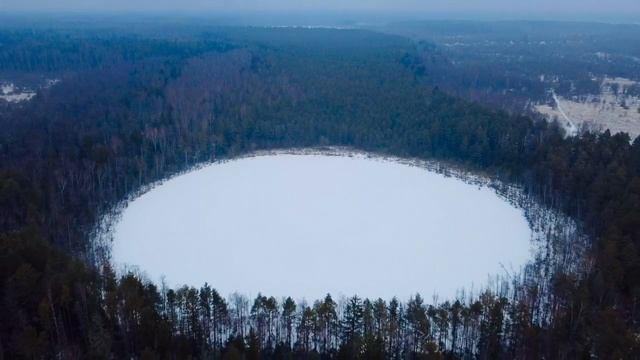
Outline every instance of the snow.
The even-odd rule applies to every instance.
[[[0,85],[0,89],[2,93],[2,95],[7,95],[11,93],[15,90],[15,86],[13,84],[9,83],[5,84]]]
[[[166,181],[129,203],[113,229],[112,262],[120,269],[140,268],[153,282],[164,278],[170,287],[185,284],[199,287],[207,282],[225,295],[237,292],[249,296],[261,294],[311,300],[323,297],[328,292],[335,296],[358,296],[389,299],[394,296],[404,299],[415,293],[451,298],[462,288],[476,290],[488,283],[489,277],[518,270],[526,264],[532,252],[532,233],[522,211],[500,198],[494,190],[403,163],[362,155],[342,156],[287,154],[281,153],[251,157],[210,165]]]
[[[556,105],[556,109],[562,116],[564,120],[563,124],[568,134],[572,136],[577,134],[578,129],[574,123],[568,116],[562,107],[561,102],[556,94],[552,90],[552,96]]]
[[[0,81],[0,103],[3,101],[11,103],[18,103],[25,102],[30,100],[36,96],[36,91],[23,86],[16,86],[13,82]],[[47,89],[52,87],[59,83],[60,83],[60,79],[45,79],[43,84],[37,87]]]
[[[23,93],[12,94],[4,95],[0,95],[0,99],[13,103],[18,103],[31,100],[35,95],[35,93],[31,92],[25,92]]]
[[[538,104],[534,106],[535,110],[550,119],[560,119],[571,135],[576,133],[578,128],[585,127],[595,130],[602,130],[609,129],[612,133],[627,132],[634,138],[640,134],[640,97],[628,95],[626,91],[628,87],[638,83],[632,80],[621,78],[603,78],[601,85],[601,93],[596,95],[590,95],[580,98],[565,98],[557,95],[551,91],[555,104],[551,105],[545,104]],[[618,87],[614,92],[614,85]]]
[[[31,100],[36,94],[35,92],[27,90],[20,91],[13,83],[0,83],[0,100],[3,100],[7,102],[16,103],[27,101]]]

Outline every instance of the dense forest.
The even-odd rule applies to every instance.
[[[558,125],[511,115],[456,98],[428,84],[428,63],[419,64],[426,50],[405,38],[357,30],[213,27],[150,37],[140,33],[99,29],[34,30],[8,29],[0,30],[0,75],[6,78],[39,74],[61,80],[55,86],[39,89],[36,98],[0,111],[0,319],[0,358],[397,358],[435,359],[640,358],[638,302],[640,298],[640,141],[625,134],[583,134],[567,138]],[[549,280],[527,275],[501,283],[477,295],[431,303],[418,295],[405,300],[324,298],[308,303],[259,295],[254,300],[237,293],[228,298],[214,291],[216,274],[211,274],[211,285],[170,289],[132,273],[120,274],[111,268],[99,237],[101,220],[149,184],[202,163],[264,149],[312,146],[345,146],[376,153],[446,162],[521,187],[528,198],[574,219],[591,241],[583,266],[554,267]],[[542,266],[555,260],[543,259]]]

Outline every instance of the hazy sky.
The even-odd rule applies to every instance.
[[[179,10],[188,11],[201,10],[257,10],[287,11],[304,10],[348,10],[414,12],[421,13],[454,13],[458,12],[471,13],[513,13],[517,14],[548,13],[561,17],[571,18],[577,13],[640,14],[640,0],[446,0],[0,0],[0,10],[73,10],[77,11],[98,10],[126,11],[131,10],[156,11]]]

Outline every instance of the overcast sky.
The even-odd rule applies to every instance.
[[[573,18],[576,13],[640,14],[640,0],[0,0],[0,10],[72,10],[77,11],[98,10],[127,11],[132,10],[141,11],[164,11],[171,10],[194,11],[234,10],[285,11],[308,10],[345,10],[415,12],[424,13],[453,13],[457,12],[472,13],[518,13],[522,14],[533,13],[554,13],[559,17]]]

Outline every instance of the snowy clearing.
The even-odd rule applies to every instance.
[[[20,90],[12,83],[0,83],[0,100],[12,103],[17,103],[31,100],[36,94],[35,92],[25,89]]]
[[[592,130],[601,131],[608,129],[613,133],[622,132],[628,132],[633,139],[640,134],[640,97],[630,95],[626,93],[627,88],[638,83],[631,80],[622,78],[606,78],[602,81],[600,94],[581,97],[565,98],[558,96],[551,91],[554,104],[539,104],[534,106],[535,110],[550,119],[558,119],[565,127],[570,135],[574,135],[581,126]]]
[[[146,273],[152,281],[158,281],[164,275],[169,286],[185,284],[199,286],[207,282],[224,294],[237,292],[254,297],[259,291],[267,295],[317,299],[329,292],[335,296],[356,294],[367,297],[405,298],[417,292],[427,297],[437,292],[442,297],[452,298],[460,288],[477,290],[488,282],[488,277],[519,270],[532,255],[532,233],[522,211],[500,198],[494,190],[428,171],[423,168],[363,155],[345,156],[279,154],[251,157],[210,165],[167,181],[131,202],[123,212],[113,231],[112,258],[117,267],[134,266]]]

